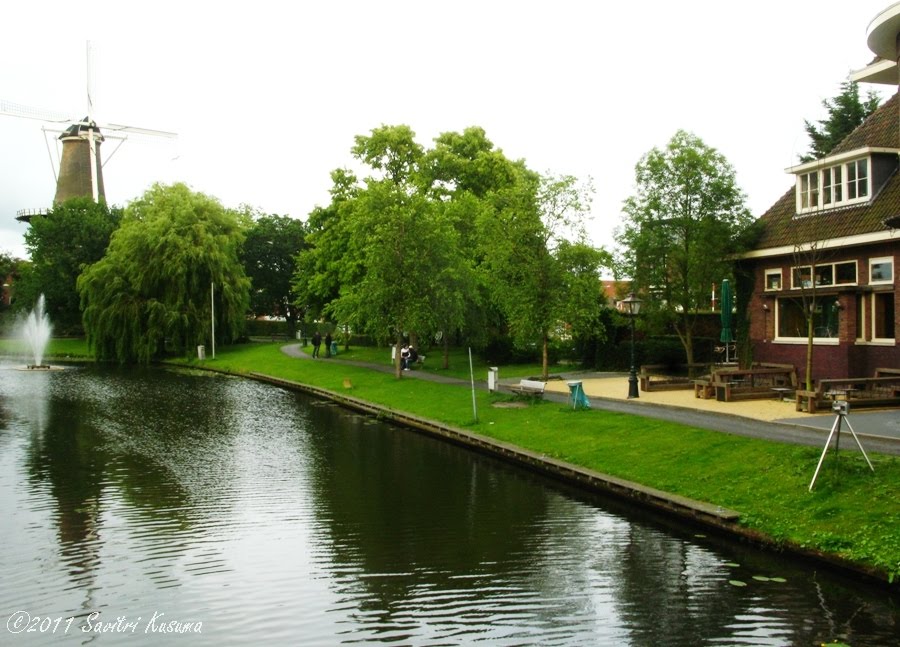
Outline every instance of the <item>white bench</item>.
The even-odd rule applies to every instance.
[[[533,380],[523,379],[516,385],[510,385],[509,388],[515,393],[537,397],[542,397],[545,389],[546,383],[541,381]]]

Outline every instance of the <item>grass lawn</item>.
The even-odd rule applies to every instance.
[[[86,341],[82,338],[51,338],[44,354],[44,360],[54,359],[58,361],[68,359],[72,360],[85,361],[92,359],[89,353]],[[31,352],[24,341],[17,338],[1,338],[0,343],[0,355],[12,357],[27,357]]]
[[[467,380],[470,376],[469,358],[467,349],[452,348],[449,352],[447,369],[444,368],[444,356],[442,348],[435,347],[419,353],[426,356],[426,360],[422,366],[417,369]],[[339,346],[338,359],[351,360],[391,365],[391,347],[351,347],[348,351]],[[539,376],[541,372],[541,365],[537,363],[504,366],[503,375],[507,377],[516,377]],[[492,365],[473,353],[472,358],[472,369],[476,376],[484,376]],[[550,366],[550,374],[564,372],[566,366]],[[312,354],[312,346],[308,345],[303,348],[307,353]],[[320,354],[324,355],[324,346]]]
[[[522,409],[497,408],[490,405],[510,397],[479,390],[476,395],[478,419],[474,418],[471,389],[406,378],[398,380],[391,375],[335,362],[294,359],[281,352],[279,343],[228,347],[218,351],[216,360],[186,362],[237,373],[258,372],[342,392],[344,379],[350,379],[356,397],[476,432],[604,473],[739,511],[744,525],[780,541],[835,554],[886,573],[892,579],[900,574],[900,457],[870,454],[876,471],[873,475],[860,455],[847,451],[829,455],[811,494],[807,488],[822,449],[740,437],[642,417],[595,410],[575,411],[557,403],[539,400]],[[450,364],[460,377],[468,377],[468,354],[456,353]],[[341,359],[377,359],[370,349],[338,354]],[[501,366],[500,375],[517,375],[518,368]],[[383,363],[389,364],[389,350],[379,350]],[[475,372],[482,380],[487,368],[482,364]],[[532,367],[525,367],[521,375],[533,374]]]

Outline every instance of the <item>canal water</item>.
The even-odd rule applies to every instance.
[[[64,371],[28,373],[0,367],[0,505],[3,509],[0,560],[0,645],[121,644],[175,644],[163,631],[183,631],[176,644],[366,645],[814,645],[839,639],[854,646],[896,644],[900,623],[897,600],[880,590],[786,559],[708,537],[480,455],[271,386],[240,379],[162,369],[71,368]]]

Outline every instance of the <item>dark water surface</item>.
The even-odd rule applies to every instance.
[[[837,639],[856,645],[897,645],[900,629],[898,601],[884,593],[784,559],[703,537],[479,455],[273,387],[244,380],[164,370],[77,368],[53,373],[25,373],[0,367],[0,505],[2,509],[0,564],[0,645],[69,644],[210,644],[334,645],[339,643],[433,645],[815,645]],[[193,631],[184,636],[159,635],[163,628]]]

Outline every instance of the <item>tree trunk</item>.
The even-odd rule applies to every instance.
[[[398,333],[396,338],[395,367],[395,377],[400,380],[402,376],[401,351],[403,338],[401,333]]]
[[[549,378],[549,353],[548,351],[549,341],[547,333],[542,334],[542,372],[541,377],[543,381],[547,381]]]
[[[443,348],[443,369],[447,370],[449,367],[449,335],[445,334],[442,336]]]
[[[812,374],[814,347],[813,338],[814,340],[814,326],[813,313],[810,311],[807,321],[807,332],[808,336],[807,343],[806,371],[805,380],[805,388],[808,392],[813,390],[812,385]]]

